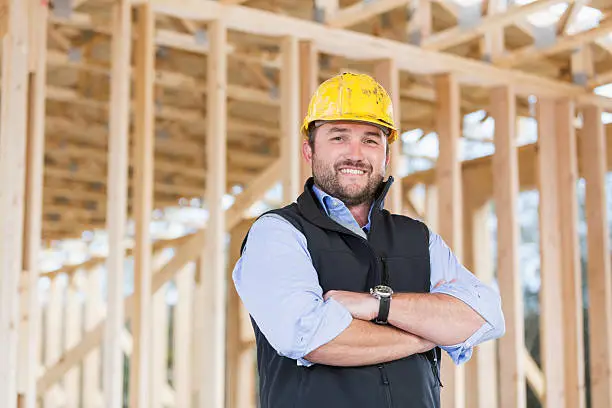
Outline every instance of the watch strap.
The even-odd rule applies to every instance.
[[[376,323],[383,324],[387,324],[387,323],[390,307],[391,298],[389,297],[381,297],[379,300],[379,311],[378,316],[376,319]]]

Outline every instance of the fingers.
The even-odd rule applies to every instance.
[[[437,284],[433,287],[436,288],[437,288],[441,286],[442,285],[447,283],[446,280],[443,279],[436,283]],[[456,282],[457,279],[455,278],[448,282],[448,283],[452,283]]]

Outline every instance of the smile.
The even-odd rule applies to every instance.
[[[354,169],[345,169],[347,168],[339,170],[341,171],[339,172],[345,174],[358,175],[362,175],[366,173],[362,170]]]

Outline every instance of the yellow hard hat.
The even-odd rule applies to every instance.
[[[392,143],[398,138],[398,129],[394,121],[392,101],[388,93],[375,79],[368,75],[348,72],[344,72],[329,79],[322,83],[312,96],[301,130],[304,136],[308,135],[309,128],[312,123],[317,121],[350,120],[370,123],[382,128],[386,131],[388,143]]]

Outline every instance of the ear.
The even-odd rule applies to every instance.
[[[387,152],[385,162],[385,167],[389,167],[388,166],[390,162],[391,156],[391,151],[392,151],[391,147],[388,142],[389,141],[386,141],[387,145],[386,150]]]
[[[302,145],[302,154],[304,158],[310,166],[312,163],[312,149],[309,143],[308,139],[304,139]]]

